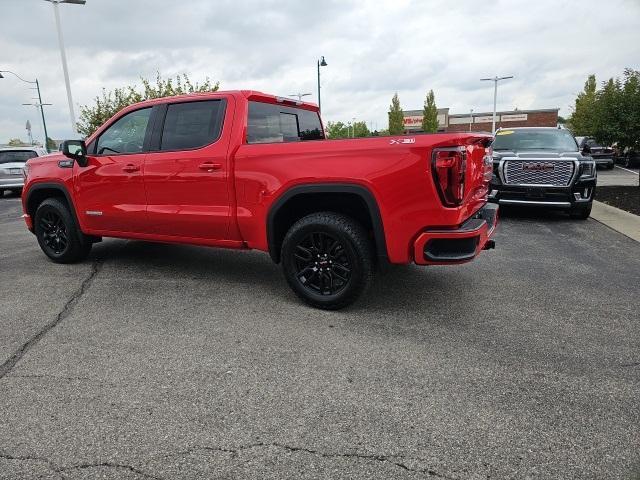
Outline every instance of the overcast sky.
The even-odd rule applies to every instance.
[[[154,77],[158,71],[165,77],[185,72],[196,82],[207,77],[220,83],[222,89],[255,89],[281,95],[312,92],[306,99],[316,102],[316,60],[323,54],[329,66],[321,68],[323,120],[364,120],[380,129],[387,127],[386,113],[393,93],[397,91],[404,109],[421,109],[426,91],[433,88],[438,107],[450,107],[451,114],[492,110],[492,84],[478,79],[496,74],[516,77],[499,87],[498,109],[561,108],[561,115],[568,115],[576,93],[581,89],[588,74],[595,73],[599,81],[621,74],[625,67],[640,68],[640,0],[606,0],[453,1],[363,0],[358,1],[88,0],[86,5],[60,5],[76,115],[80,105],[90,103],[100,91],[139,82],[139,76]],[[50,138],[72,138],[52,5],[44,0],[0,0],[0,70],[10,70],[29,80],[39,78],[44,102],[53,103],[45,109]],[[7,73],[0,81],[0,144],[15,136],[26,140],[25,122],[30,119],[36,138],[42,138],[41,123],[34,107],[20,105],[34,100],[28,86]]]

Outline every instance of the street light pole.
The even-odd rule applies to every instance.
[[[42,120],[45,139],[44,140],[44,147],[47,152],[49,152],[47,141],[48,137],[45,119],[43,108],[43,105],[51,105],[49,104],[43,104],[38,80],[37,78],[33,81],[26,80],[21,77],[15,73],[10,71],[0,71],[0,79],[3,78],[2,73],[10,73],[15,76],[20,80],[26,83],[35,84],[38,95],[38,104],[36,105],[40,110]]]
[[[302,101],[302,97],[306,96],[310,96],[313,94],[311,93],[298,93],[294,94],[287,95],[290,97],[297,97],[299,101]]]
[[[492,78],[483,78],[479,80],[484,81],[494,81],[494,99],[493,104],[494,104],[493,108],[492,129],[492,133],[495,134],[496,115],[497,95],[497,86],[499,81],[514,78],[513,76],[508,76],[500,77],[496,76]]]
[[[470,109],[469,126],[469,132],[473,131],[472,130],[473,116],[473,109]]]
[[[50,2],[53,6],[56,26],[62,64],[65,83],[69,109],[72,131],[76,133],[76,123],[68,71],[66,55],[64,44],[63,34],[61,28],[60,18],[58,6],[59,3],[67,3],[84,5],[87,0],[45,0]]]
[[[321,113],[321,99],[320,88],[321,90],[320,83],[320,67],[323,66],[328,66],[323,55],[317,62],[317,83],[318,103],[319,113]]]

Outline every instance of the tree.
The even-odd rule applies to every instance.
[[[28,144],[24,142],[21,139],[17,138],[14,138],[10,139],[7,145],[10,146],[24,146]]]
[[[367,137],[372,135],[364,121],[355,122],[352,124],[346,124],[340,121],[335,122],[328,122],[326,126],[326,131],[328,138],[333,139],[357,137]]]
[[[601,89],[597,91],[594,112],[595,119],[593,135],[598,142],[609,145],[617,142],[619,149],[630,148],[637,151],[640,147],[640,71],[625,69],[622,80],[613,78],[602,85]]]
[[[429,90],[426,99],[424,103],[423,111],[422,126],[422,130],[427,133],[436,133],[438,129],[437,108],[435,103],[435,99],[434,95],[433,90]]]
[[[403,113],[398,96],[397,91],[393,96],[389,114],[389,135],[396,135],[404,133],[404,117]]]
[[[569,126],[575,136],[592,136],[594,131],[595,113],[594,111],[596,99],[596,89],[597,87],[595,75],[590,75],[585,83],[583,91],[578,94],[575,103],[574,110],[568,120]]]
[[[47,137],[47,147],[49,151],[53,151],[57,150],[56,142],[49,137]]]
[[[94,98],[95,104],[91,106],[85,105],[80,107],[80,116],[77,125],[78,132],[86,136],[90,135],[107,120],[124,107],[141,101],[155,98],[200,92],[213,92],[218,90],[219,82],[212,83],[207,76],[203,84],[192,83],[186,74],[179,75],[172,79],[163,80],[158,72],[156,79],[156,84],[152,85],[147,79],[141,77],[142,91],[138,91],[137,85],[118,88],[108,92],[104,88],[101,95]]]
[[[359,121],[354,123],[352,127],[352,136],[358,138],[371,136],[371,133],[368,128],[365,121]]]
[[[329,121],[326,126],[326,132],[327,136],[331,139],[348,138],[349,136],[349,127],[341,121],[335,122]]]

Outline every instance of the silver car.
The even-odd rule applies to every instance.
[[[2,196],[6,190],[13,192],[20,192],[24,185],[23,167],[28,159],[48,154],[44,148],[31,146],[20,147],[4,147],[0,148],[0,196]]]

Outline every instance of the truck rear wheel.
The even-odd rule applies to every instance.
[[[66,205],[56,198],[48,198],[39,205],[36,211],[34,222],[35,233],[39,244],[44,253],[52,260],[57,263],[71,263],[80,261],[86,258],[90,252],[92,244],[78,228],[71,213]]]
[[[283,241],[281,258],[285,277],[292,290],[303,300],[310,305],[320,309],[335,310],[351,305],[366,289],[373,275],[373,249],[365,230],[359,223],[347,216],[330,212],[319,212],[303,217],[290,228]]]

